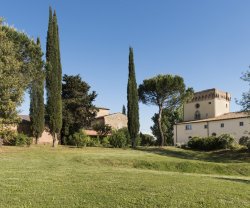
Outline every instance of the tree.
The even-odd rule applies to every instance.
[[[40,47],[31,39],[24,33],[19,31],[12,27],[4,26],[1,24],[3,20],[0,20],[0,80],[5,80],[0,82],[0,129],[5,129],[19,122],[20,120],[18,116],[17,107],[20,106],[23,100],[23,96],[25,91],[29,86],[32,81],[35,77],[40,76],[36,68],[36,61],[38,56],[42,53]]]
[[[125,105],[123,105],[122,110],[122,114],[126,115],[126,109]]]
[[[32,81],[30,89],[30,117],[32,134],[35,138],[36,144],[38,143],[38,140],[41,136],[43,132],[44,128],[44,82],[45,76],[43,68],[44,64],[43,60],[42,59],[43,54],[41,51],[40,54],[37,54],[37,60],[36,58],[37,64],[37,69],[39,72],[38,74],[41,76],[38,76]],[[40,40],[38,37],[37,42],[37,44],[40,48]]]
[[[80,75],[73,76],[65,75],[63,77],[62,91],[63,113],[63,119],[62,136],[66,139],[71,135],[83,128],[90,127],[91,123],[94,119],[96,115],[97,108],[92,104],[97,96],[95,91],[90,92],[90,86],[85,82],[81,79]]]
[[[112,131],[112,127],[110,125],[98,122],[93,125],[93,129],[97,132],[99,136],[104,137],[111,133]]]
[[[140,101],[145,104],[150,105],[154,105],[158,106],[158,123],[161,141],[161,146],[164,146],[165,142],[164,132],[162,126],[162,112],[164,108],[168,109],[172,111],[179,108],[186,99],[192,94],[193,90],[190,88],[186,90],[183,78],[179,76],[167,75],[160,75],[143,81],[143,84],[140,85],[138,90]]]
[[[250,111],[250,90],[249,88],[248,92],[243,93],[242,96],[242,98],[239,102],[238,100],[238,105],[239,103],[242,107],[242,110],[245,111]],[[246,74],[245,72],[241,78],[243,80],[247,82],[248,82],[248,83],[250,87],[250,71],[247,71]]]
[[[179,109],[172,111],[168,109],[163,109],[162,113],[162,117],[161,121],[162,129],[164,137],[164,141],[165,141],[164,145],[173,145],[174,143],[173,138],[173,134],[174,124],[180,121],[181,119],[181,113]],[[161,138],[158,124],[159,114],[157,113],[156,112],[152,118],[153,124],[154,122],[153,126],[150,127],[153,135],[157,138],[157,144],[160,145],[161,143]]]
[[[48,125],[53,138],[53,146],[54,148],[59,136],[62,126],[62,99],[61,95],[62,91],[62,73],[60,56],[59,37],[58,27],[56,14],[54,10],[54,13],[52,17],[52,10],[50,6],[49,11],[49,20],[47,36],[46,53],[46,78],[47,100],[47,104],[46,108],[47,118]]]
[[[132,148],[135,148],[136,146],[136,140],[139,130],[139,114],[138,95],[137,86],[135,72],[134,59],[133,54],[133,50],[130,46],[129,51],[129,71],[127,89],[127,108],[128,124],[128,128],[131,140]]]

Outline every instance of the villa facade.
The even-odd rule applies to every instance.
[[[214,135],[229,134],[233,136],[237,142],[243,136],[248,136],[250,129],[250,115],[245,112],[230,112],[230,106],[231,96],[229,93],[225,92],[215,89],[210,89],[195,93],[193,99],[185,104],[184,105],[184,122],[178,123],[174,126],[174,144],[181,143],[187,143],[191,137],[197,136],[202,137],[206,137]]]

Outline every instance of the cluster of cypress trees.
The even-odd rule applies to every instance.
[[[47,36],[46,53],[46,79],[47,101],[47,109],[46,107],[48,125],[51,133],[53,137],[53,146],[55,146],[62,127],[62,99],[61,95],[62,89],[62,70],[60,56],[59,38],[58,27],[56,12],[52,15],[52,10],[50,6],[49,11],[49,19]]]

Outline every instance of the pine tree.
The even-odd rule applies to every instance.
[[[133,54],[133,50],[130,46],[129,51],[129,73],[128,77],[127,94],[127,108],[128,124],[128,128],[131,140],[132,148],[135,148],[136,146],[136,140],[139,130],[139,114],[138,95],[137,86],[135,74],[135,70]]]
[[[55,11],[52,17],[52,10],[50,6],[49,13],[49,20],[47,36],[46,55],[46,78],[47,100],[47,115],[49,128],[51,133],[53,137],[53,147],[54,147],[61,129],[62,125],[62,100],[61,96],[62,86],[62,73],[60,57],[59,36],[57,20]]]
[[[36,145],[38,142],[38,140],[41,136],[43,132],[44,128],[44,79],[43,62],[42,58],[43,54],[40,49],[40,53],[36,54],[37,59],[36,57],[37,77],[33,81],[31,84],[30,93],[30,115],[32,134],[36,140]],[[41,48],[40,44],[40,40],[38,37],[37,41],[37,45]]]
[[[125,105],[123,105],[122,110],[122,114],[126,115],[126,109]]]

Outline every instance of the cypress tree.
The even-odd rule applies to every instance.
[[[39,46],[40,50],[36,55],[36,63],[37,73],[36,71],[37,76],[35,80],[31,83],[30,94],[30,117],[32,134],[35,138],[36,144],[38,143],[38,140],[41,136],[43,132],[44,128],[44,79],[43,62],[42,58],[43,54],[41,51],[40,39],[38,37],[37,42],[38,47]]]
[[[139,130],[139,112],[138,97],[137,82],[136,84],[135,70],[133,54],[133,50],[130,46],[129,51],[129,67],[128,65],[129,71],[128,79],[127,92],[127,108],[128,124],[128,128],[131,140],[132,149],[136,147],[136,140]]]
[[[126,109],[125,105],[123,105],[122,110],[122,114],[126,115]]]
[[[59,37],[58,27],[56,14],[55,11],[52,17],[52,10],[50,6],[49,11],[49,20],[47,36],[46,53],[46,78],[47,100],[47,116],[49,128],[53,138],[53,147],[54,147],[59,137],[58,137],[61,130],[62,124],[62,100],[61,96],[62,86],[62,72],[60,56]]]

